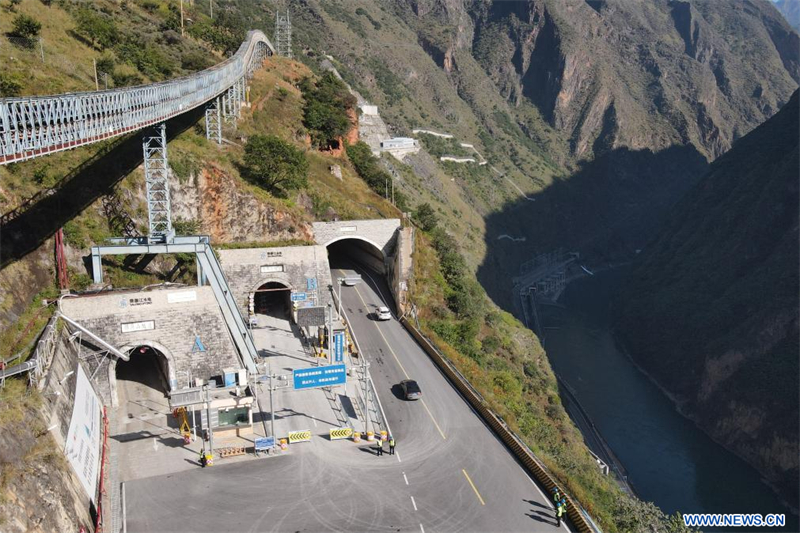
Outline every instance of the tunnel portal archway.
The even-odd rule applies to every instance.
[[[260,285],[254,292],[253,298],[254,310],[255,314],[262,314],[281,319],[289,319],[291,315],[291,288],[282,282],[274,281],[269,281]]]
[[[150,342],[123,348],[129,355],[129,361],[119,360],[109,368],[109,379],[113,406],[120,406],[126,409],[129,402],[145,404],[149,402],[156,404],[166,403],[174,381],[174,370],[171,356],[165,349]]]
[[[344,268],[352,268],[354,263],[367,268],[382,275],[386,274],[385,256],[382,250],[368,240],[358,237],[344,237],[329,243],[326,247],[328,251],[329,262],[332,270]]]

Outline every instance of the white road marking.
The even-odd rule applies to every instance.
[[[398,461],[398,462],[402,462],[400,458],[399,453],[395,452],[395,456],[397,457]]]
[[[406,475],[404,471],[403,474],[403,475],[405,482],[406,485],[409,485],[409,483]]]
[[[316,428],[318,425],[315,419],[313,417],[311,418],[313,423]]]
[[[417,511],[417,508],[414,497],[412,496],[411,495],[411,499],[414,510]]]
[[[421,533],[425,533],[425,531],[423,526],[420,522],[420,525]]]

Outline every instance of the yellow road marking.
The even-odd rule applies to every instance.
[[[485,505],[485,503],[479,492],[467,473],[466,470],[462,469],[462,471],[467,480],[474,491],[481,504],[481,505]]]
[[[374,324],[379,334],[382,338],[401,369],[407,380],[411,378],[410,377],[403,366],[390,344],[378,326]],[[446,437],[442,430],[438,424],[424,400],[420,400],[429,415],[437,430],[445,441]],[[368,309],[368,306],[356,286],[354,287],[356,292],[364,307]],[[340,270],[343,276],[345,274]]]

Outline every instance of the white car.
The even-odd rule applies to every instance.
[[[390,310],[386,307],[380,307],[376,310],[375,315],[378,321],[379,320],[390,320],[392,317]]]

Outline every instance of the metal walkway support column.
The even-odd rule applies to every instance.
[[[285,14],[285,15],[279,12],[276,15],[275,44],[277,54],[288,58],[292,58],[291,39],[291,24],[288,9]]]
[[[221,97],[217,97],[207,105],[205,112],[206,138],[210,140],[215,140],[220,145],[222,141],[222,127],[221,104]]]
[[[171,221],[171,210],[168,177],[168,166],[166,128],[165,123],[160,123],[151,134],[145,133],[143,141],[144,163],[149,224],[149,238],[151,242],[169,242],[175,236]]]
[[[223,107],[223,119],[226,124],[230,124],[235,128],[237,123],[238,113],[238,106],[236,100],[236,84],[234,83],[224,94],[222,97]]]

